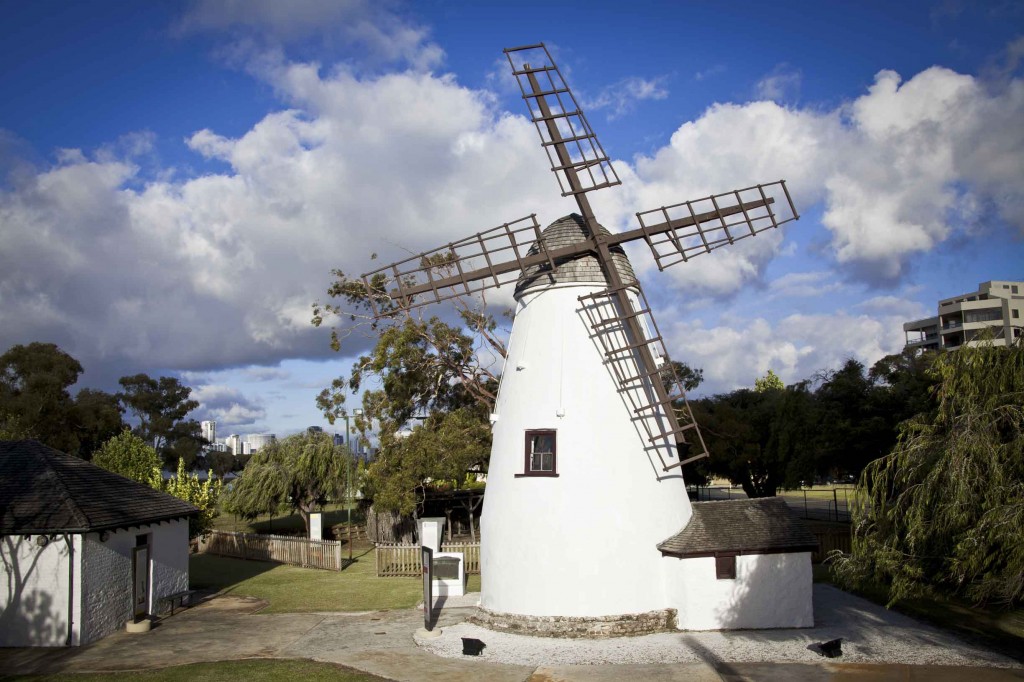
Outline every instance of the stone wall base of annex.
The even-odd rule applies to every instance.
[[[544,637],[600,639],[604,638],[645,635],[659,632],[676,631],[677,623],[677,610],[672,608],[641,613],[594,617],[538,616],[494,612],[480,607],[468,621],[495,631]]]

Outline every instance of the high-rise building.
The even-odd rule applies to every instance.
[[[209,420],[211,421],[202,421],[200,424],[202,437],[212,445],[216,440],[216,421]]]
[[[242,438],[237,434],[232,434],[227,437],[225,442],[228,449],[232,454],[237,456],[243,454],[242,447]]]
[[[342,434],[335,433],[333,436],[333,444],[337,446],[344,445],[345,440]]]
[[[929,349],[954,349],[964,345],[973,345],[977,343],[976,339],[983,331],[992,330],[994,346],[1008,345],[1021,336],[1024,323],[1024,281],[990,281],[979,284],[978,291],[963,294],[938,301],[936,316],[913,321],[903,324],[907,347]]]
[[[307,427],[307,433],[311,435],[316,434],[320,434],[324,432],[323,427],[315,425]]]
[[[250,446],[251,453],[255,453],[270,443],[276,440],[276,435],[272,433],[263,433],[259,434],[249,434],[246,438],[246,440]]]

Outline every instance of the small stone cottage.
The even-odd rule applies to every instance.
[[[128,621],[157,613],[162,598],[188,589],[188,518],[199,511],[188,503],[32,440],[0,441],[0,646],[75,646],[90,643],[124,627]]]
[[[677,611],[677,628],[684,630],[739,629],[813,627],[811,554],[817,547],[817,540],[803,521],[794,515],[781,497],[692,503],[692,516],[683,529],[657,546],[665,560],[670,562],[666,589],[669,602]]]

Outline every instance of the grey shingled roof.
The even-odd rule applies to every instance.
[[[190,516],[199,512],[195,507],[174,497],[32,440],[0,441],[0,534],[35,534],[59,532],[85,532],[120,528]]]
[[[554,272],[546,263],[526,268],[518,279],[514,295],[517,299],[529,290],[549,286],[556,283],[593,283],[609,285],[596,256],[590,253],[571,258],[556,260]],[[591,236],[582,216],[574,213],[556,220],[542,231],[541,236],[548,250],[557,249],[581,242]],[[612,258],[619,271],[623,284],[633,284],[637,281],[631,265],[621,246],[611,246]],[[528,254],[534,254],[541,251],[536,244],[529,249]],[[608,235],[610,231],[598,224],[598,233]]]
[[[734,553],[743,554],[812,551],[817,547],[817,540],[805,523],[794,514],[782,498],[781,497],[703,502],[693,503],[693,516],[683,529],[657,546],[664,555],[683,557],[712,555],[716,553]]]

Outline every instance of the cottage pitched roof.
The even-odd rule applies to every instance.
[[[195,507],[174,497],[32,440],[0,441],[0,534],[34,534],[60,532],[85,532],[120,528],[190,516],[199,513]]]
[[[553,272],[546,262],[526,268],[518,279],[514,294],[516,300],[528,290],[564,283],[595,283],[608,286],[606,277],[596,256],[589,253],[573,257],[556,260]],[[556,220],[542,231],[541,236],[547,249],[551,250],[573,245],[589,238],[590,233],[582,216],[574,213]],[[621,246],[611,246],[610,250],[624,284],[635,284],[637,280],[631,265]],[[539,248],[536,244],[527,251],[529,256],[540,252]],[[598,224],[598,233],[604,235],[610,234],[609,230]]]
[[[805,523],[794,514],[782,498],[766,498],[730,500],[692,503],[693,515],[684,528],[657,546],[663,555],[681,557],[706,556],[722,553],[746,554],[814,551],[817,547],[817,540]]]

